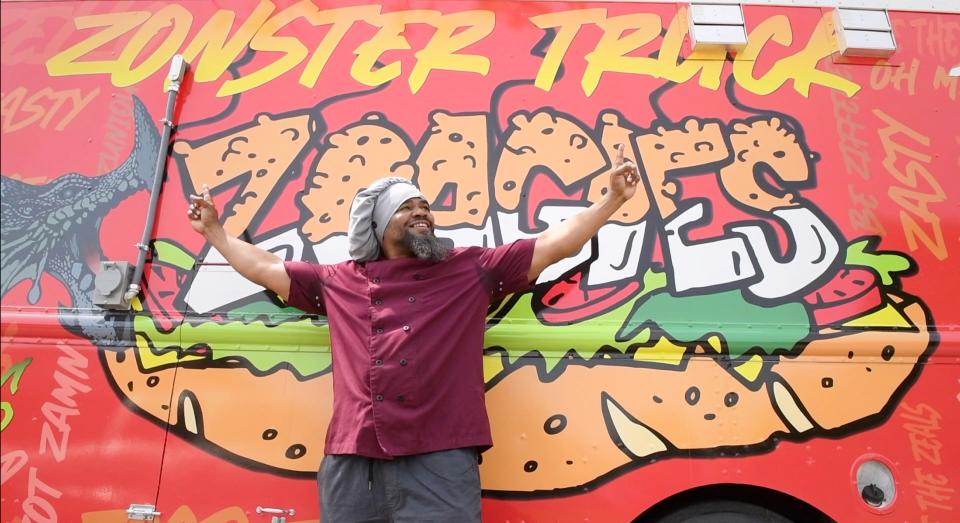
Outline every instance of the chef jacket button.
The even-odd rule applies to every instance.
[[[410,296],[408,299],[408,302],[412,303],[416,301],[416,298],[414,296]]]
[[[376,359],[374,363],[376,364],[374,365],[378,365],[378,366],[383,364],[383,360],[381,359]]]
[[[382,305],[383,301],[380,299],[376,299],[374,302],[375,305]]]
[[[398,361],[401,366],[406,366],[408,363],[409,362],[405,359],[402,359]]]
[[[377,334],[381,334],[383,333],[383,329],[381,328],[377,328],[376,331]]]
[[[380,279],[379,277],[375,277],[371,280],[376,284],[379,284],[381,280]]]
[[[410,331],[410,326],[408,325],[404,325],[403,328],[404,331]]]
[[[376,401],[383,401],[384,397],[382,394],[379,394],[375,397]]]

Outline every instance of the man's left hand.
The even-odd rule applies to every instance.
[[[633,197],[636,192],[640,178],[636,165],[629,159],[624,159],[624,145],[620,143],[617,147],[617,152],[614,167],[610,173],[609,190],[610,197],[623,202]]]
[[[535,282],[546,267],[564,258],[572,256],[579,252],[592,237],[598,234],[599,230],[624,203],[635,195],[640,179],[638,170],[633,162],[624,158],[624,145],[618,145],[614,167],[610,172],[610,180],[606,193],[600,201],[596,201],[588,208],[551,227],[537,238],[528,275],[529,282]]]

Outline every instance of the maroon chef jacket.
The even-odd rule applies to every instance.
[[[388,458],[454,448],[493,445],[484,400],[482,353],[487,309],[492,300],[530,288],[527,276],[531,265],[535,239],[526,239],[495,248],[470,247],[454,249],[445,261],[433,262],[410,258],[318,265],[305,262],[285,262],[291,281],[288,303],[302,310],[327,315],[330,327],[334,368],[333,377],[334,407],[325,445],[326,454],[353,454],[377,458]]]

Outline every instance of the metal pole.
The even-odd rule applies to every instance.
[[[180,54],[174,56],[168,76],[169,84],[165,115],[161,122],[164,126],[154,173],[154,180],[147,215],[147,219],[141,241],[136,246],[140,251],[130,284],[123,298],[128,304],[139,294],[141,287],[139,283],[142,277],[153,231],[166,163],[170,137],[174,126],[173,120],[176,103],[182,81],[188,66]]]

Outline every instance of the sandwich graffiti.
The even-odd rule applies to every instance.
[[[345,260],[348,207],[357,192],[386,174],[414,179],[430,202],[439,234],[455,245],[499,245],[535,235],[600,199],[618,144],[640,166],[642,189],[582,251],[544,271],[532,292],[510,297],[490,307],[483,355],[489,414],[496,446],[482,454],[481,475],[487,497],[542,497],[593,489],[628,472],[668,459],[762,455],[785,441],[838,439],[886,424],[938,345],[932,305],[922,284],[926,262],[915,236],[892,240],[893,220],[865,228],[847,200],[846,157],[832,147],[837,130],[819,122],[814,110],[847,98],[877,105],[861,88],[864,81],[817,64],[836,49],[828,45],[829,21],[817,11],[798,22],[763,10],[750,60],[692,60],[665,67],[663,57],[684,52],[685,22],[672,5],[649,8],[657,13],[614,15],[601,8],[523,16],[523,57],[491,44],[502,20],[479,13],[414,12],[440,36],[411,40],[420,47],[410,77],[376,80],[391,70],[371,43],[405,27],[378,5],[343,8],[339,37],[358,45],[356,57],[327,45],[312,55],[298,85],[283,76],[300,62],[267,71],[262,52],[238,52],[274,14],[270,1],[251,7],[222,72],[203,54],[171,145],[156,237],[143,288],[130,313],[104,313],[91,303],[95,262],[135,240],[101,233],[105,220],[116,219],[127,200],[147,192],[161,144],[155,118],[161,104],[146,104],[141,88],[156,57],[132,67],[150,28],[169,18],[171,29],[157,52],[184,47],[197,58],[205,38],[193,34],[190,6],[98,14],[95,2],[66,23],[102,31],[100,40],[71,40],[43,53],[48,78],[88,80],[62,125],[87,119],[109,91],[131,113],[113,127],[129,133],[127,160],[99,175],[4,172],[2,190],[2,290],[5,306],[58,302],[59,323],[70,335],[95,345],[106,382],[84,373],[83,391],[109,386],[130,410],[220,460],[262,472],[311,481],[319,465],[331,408],[333,370],[326,319],[301,313],[226,268],[222,255],[198,240],[180,215],[186,196],[208,184],[217,199],[226,230],[288,259],[332,263]],[[4,437],[22,420],[16,394],[32,360],[3,358]],[[306,88],[336,71],[358,75],[369,80],[319,96]],[[873,142],[877,163],[898,144],[888,131]],[[93,42],[123,50],[115,61],[95,62]],[[350,35],[364,13],[375,17],[375,35]],[[442,48],[458,59],[490,59],[468,68],[425,50]],[[291,8],[314,24],[325,14],[300,2]],[[910,128],[877,108],[882,128]],[[452,72],[478,78],[476,89],[462,89]],[[47,141],[49,128],[21,125],[8,131],[34,132]],[[70,423],[96,423],[90,409]],[[641,63],[627,60],[636,48],[648,54]],[[210,17],[209,29],[219,31],[224,19]],[[498,69],[495,64],[513,59],[517,69]],[[938,261],[949,257],[945,247],[933,250]],[[633,41],[622,35],[636,24]]]
[[[406,133],[379,113],[370,114],[323,138],[300,201],[301,220],[259,242],[291,257],[341,258],[346,222],[314,209],[344,210],[352,195],[386,170],[416,177],[433,200],[443,231],[457,243],[465,237],[492,245],[530,234],[586,205],[619,140],[629,141],[642,166],[648,192],[603,229],[596,243],[550,272],[531,295],[519,296],[491,312],[487,339],[488,401],[497,443],[482,460],[486,488],[492,491],[546,491],[583,486],[621,468],[692,451],[706,455],[730,449],[743,454],[768,450],[778,438],[836,435],[883,417],[932,347],[928,312],[920,300],[900,290],[900,278],[916,269],[904,254],[878,250],[876,238],[845,239],[829,218],[802,191],[814,186],[818,154],[809,150],[795,118],[769,115],[725,122],[691,117],[642,130],[612,110],[600,113],[597,129],[549,107],[511,115],[504,137],[491,144],[485,115],[435,111],[417,149]],[[179,294],[193,310],[237,310],[228,321],[190,321],[167,333],[143,319],[136,328],[140,348],[104,357],[117,388],[138,408],[158,419],[167,419],[168,399],[148,383],[169,380],[179,363],[172,423],[187,437],[198,438],[245,460],[284,470],[311,473],[318,467],[329,404],[313,398],[330,396],[330,359],[324,346],[302,366],[284,351],[253,356],[219,347],[236,340],[220,339],[216,330],[245,332],[274,347],[308,346],[326,328],[322,321],[265,314],[263,292],[250,285],[247,296],[237,297],[242,278],[201,268]],[[208,183],[192,172],[219,174],[238,143],[262,145],[244,150],[251,163],[232,165],[232,171],[255,172],[257,158],[284,150],[274,146],[300,135],[267,114],[200,146],[179,140],[172,149],[190,184]],[[206,397],[220,390],[259,390],[261,380],[294,395],[233,403]],[[685,179],[709,178],[714,188],[711,198],[683,198]],[[494,172],[477,172],[478,157],[499,143]],[[713,207],[741,208],[744,219],[717,224]],[[243,412],[255,412],[259,425],[238,431]],[[245,186],[237,203],[264,201]],[[475,178],[493,179],[491,197],[486,198]],[[712,225],[720,234],[694,239],[696,230]],[[511,402],[534,393],[552,401]],[[464,167],[441,179],[447,163]],[[870,401],[852,401],[870,389]],[[178,358],[158,358],[178,348]],[[146,311],[162,305],[148,298]],[[838,412],[834,404],[857,405]],[[554,185],[537,180],[545,172]],[[227,225],[239,214],[227,212]],[[596,446],[598,432],[608,435]]]
[[[641,131],[613,112],[600,113],[596,130],[550,108],[512,116],[492,178],[494,208],[440,222],[495,216],[501,241],[534,232],[545,215],[557,220],[586,202],[598,173],[607,168],[614,140],[631,136],[651,196],[626,209],[586,253],[562,264],[554,273],[575,273],[577,280],[546,277],[535,295],[500,308],[491,318],[488,358],[506,360],[489,377],[493,427],[510,427],[486,456],[483,467],[491,490],[545,490],[584,485],[621,466],[677,451],[769,445],[772,436],[838,429],[882,412],[929,345],[928,318],[920,302],[896,293],[898,277],[913,266],[903,255],[876,252],[875,242],[864,240],[847,245],[830,221],[799,194],[812,183],[817,155],[807,150],[801,134],[775,115],[725,123],[692,117]],[[329,396],[329,357],[321,356],[304,368],[280,353],[256,362],[241,351],[222,353],[214,328],[270,331],[271,344],[283,346],[277,335],[305,344],[322,327],[309,320],[186,324],[163,334],[143,316],[136,333],[140,348],[103,356],[118,389],[140,409],[164,421],[170,408],[163,387],[180,363],[172,425],[242,458],[273,467],[302,472],[315,471],[327,415],[312,416],[306,425],[296,413],[318,410],[312,398]],[[415,161],[405,134],[376,113],[327,136],[301,200],[303,244],[282,246],[287,253],[330,251],[331,236],[305,232],[329,224],[310,209],[342,209],[345,201],[385,169],[429,179],[450,159],[473,167],[477,159],[461,152],[488,148],[488,129],[456,124],[485,117],[436,112]],[[197,145],[178,140],[172,148],[191,187],[209,181],[193,172],[213,174],[214,188],[246,175],[236,207],[226,204],[225,223],[237,232],[245,230],[284,168],[269,169],[278,155],[288,166],[309,140],[309,114],[279,118],[261,114],[254,122]],[[619,326],[588,346],[539,347],[529,341],[546,338],[529,327],[510,328],[512,321],[537,314],[544,329],[584,321]],[[248,390],[269,378],[278,390],[296,390],[304,402],[281,400],[231,405],[204,396],[222,390]],[[497,397],[514,395],[537,383],[563,399],[538,416],[521,416]],[[763,218],[723,224],[723,236],[690,242],[690,229],[711,223],[711,206],[724,202]],[[440,217],[454,215],[469,203],[456,195],[476,186],[477,171],[467,170],[462,190],[457,177],[431,192]],[[692,441],[670,436],[676,405],[687,405],[699,423],[728,429],[699,431]],[[533,177],[556,164],[550,173],[564,188],[584,186],[561,205],[537,192]],[[834,355],[842,343],[853,343],[864,352],[847,356],[863,366],[803,365],[803,356]],[[704,175],[716,179],[717,193],[711,200],[681,198],[683,178]],[[609,444],[583,468],[567,457],[583,458],[584,433],[607,430]],[[877,399],[836,420],[829,406],[859,395],[867,387]],[[181,294],[225,296],[204,285],[223,286],[201,270]],[[258,409],[260,441],[245,440],[234,424]],[[746,318],[757,325],[778,325],[780,332],[762,345],[747,331]],[[515,419],[537,420],[543,429],[517,427]],[[780,226],[788,241],[784,247],[771,240]],[[660,264],[651,256],[658,237],[663,250]],[[708,272],[697,263],[704,258],[715,260]],[[346,225],[339,219],[332,228],[342,236]],[[869,366],[870,361],[892,361],[905,364]],[[518,441],[515,433],[544,435]],[[148,313],[163,305],[148,298]],[[515,196],[522,187],[529,192],[523,202]],[[773,188],[757,171],[780,183]],[[173,347],[179,356],[159,358]],[[720,384],[702,390],[697,382]],[[325,239],[310,246],[311,236]],[[483,239],[496,244],[496,234]]]

